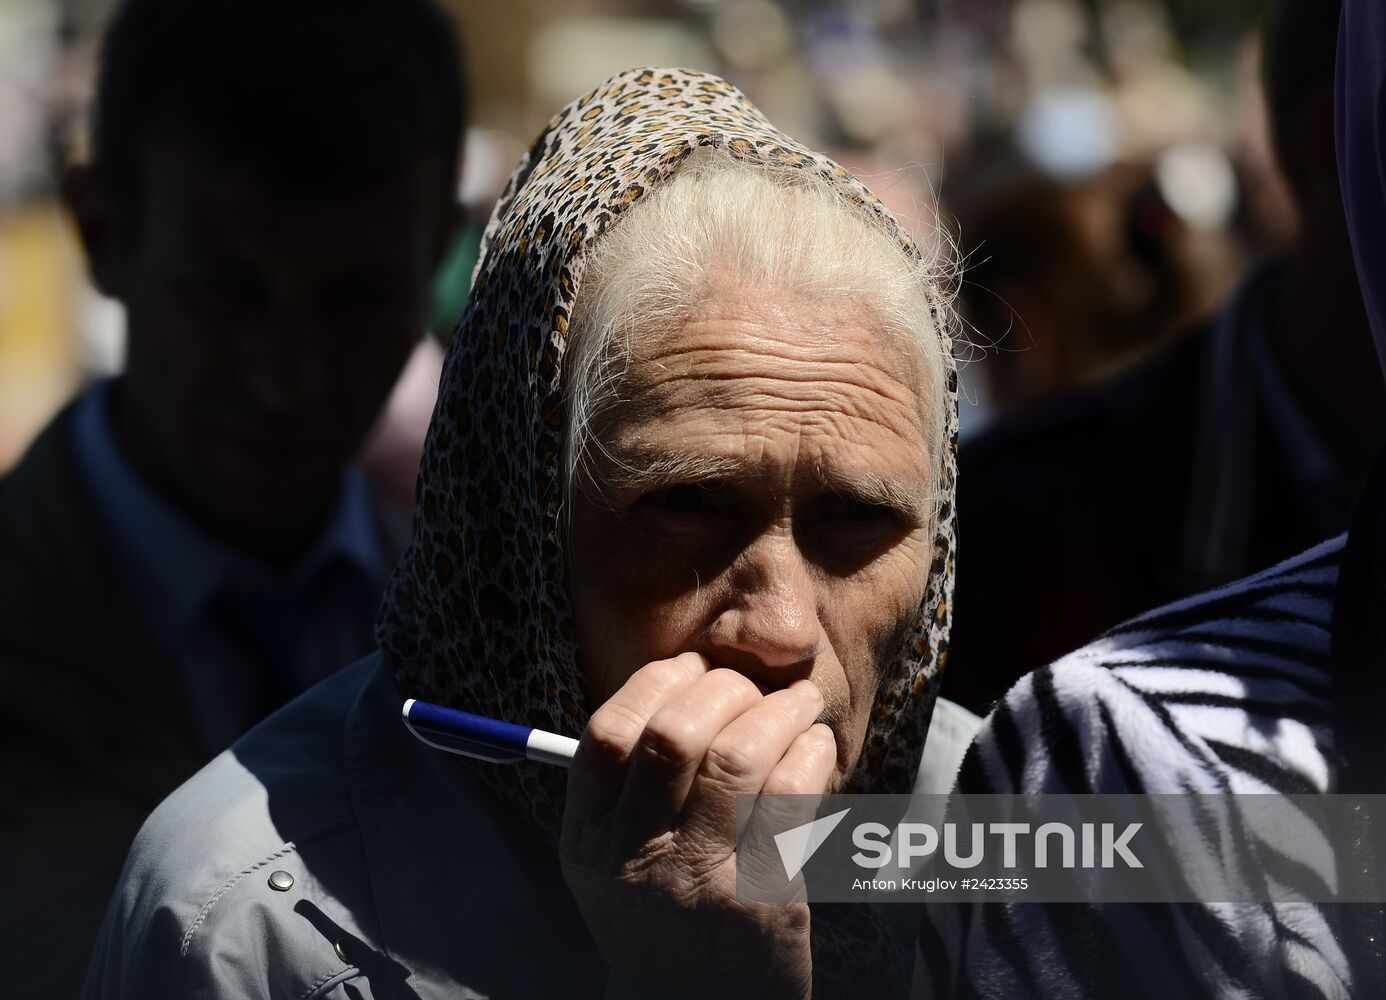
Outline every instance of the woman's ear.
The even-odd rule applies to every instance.
[[[71,214],[86,257],[92,281],[102,293],[116,299],[123,299],[128,261],[128,220],[107,179],[96,169],[88,165],[76,165],[66,170],[62,185],[63,199]]]

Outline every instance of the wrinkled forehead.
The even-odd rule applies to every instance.
[[[872,493],[921,500],[929,492],[935,459],[928,440],[926,386],[918,354],[887,330],[867,295],[805,301],[779,289],[722,287],[702,300],[690,316],[671,323],[636,324],[628,335],[629,359],[611,389],[612,402],[594,429],[608,460],[599,463],[599,475],[615,483],[636,479],[741,480],[827,486],[870,484]]]
[[[768,404],[780,400],[790,409],[839,408],[850,414],[863,407],[910,410],[922,418],[928,406],[921,348],[910,333],[893,329],[881,304],[869,292],[806,296],[794,290],[740,282],[732,276],[723,276],[704,287],[685,315],[657,319],[631,315],[619,337],[627,357],[615,389],[637,405],[678,407],[702,401],[711,405],[762,392]]]

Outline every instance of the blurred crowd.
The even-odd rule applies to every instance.
[[[555,106],[618,69],[635,64],[690,65],[720,73],[739,85],[776,123],[850,165],[904,218],[933,218],[918,207],[938,205],[948,231],[926,235],[957,251],[967,330],[965,437],[998,416],[1117,370],[1214,309],[1248,260],[1291,239],[1295,214],[1272,157],[1257,75],[1257,21],[1265,5],[1254,0],[1208,4],[1161,2],[874,0],[790,4],[763,0],[563,3],[528,0],[506,6],[451,4],[465,32],[474,93],[461,195],[474,220],[484,218],[514,157]],[[76,385],[121,366],[123,329],[120,309],[91,291],[57,200],[60,167],[81,156],[100,35],[110,0],[8,0],[0,9],[0,404],[0,468],[6,467]],[[435,333],[445,338],[455,319],[477,240],[473,226],[442,270]],[[417,429],[428,404],[403,391],[380,463],[407,484],[393,455]],[[423,358],[412,383],[426,396],[428,359]]]

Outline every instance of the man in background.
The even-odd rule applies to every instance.
[[[957,504],[969,556],[959,564],[953,637],[945,695],[977,712],[987,712],[1016,679],[1142,611],[1267,567],[1347,528],[1349,516],[1386,434],[1386,393],[1377,372],[1345,224],[1334,150],[1333,89],[1340,2],[1284,0],[1275,7],[1265,32],[1264,79],[1277,154],[1300,214],[1298,240],[1288,252],[1253,269],[1219,317],[1123,376],[1009,420],[962,449]]]
[[[0,939],[14,995],[76,995],[105,904],[137,826],[162,797],[259,719],[320,679],[369,651],[377,598],[408,527],[378,504],[352,461],[429,319],[432,274],[453,232],[463,113],[462,78],[454,25],[427,0],[127,0],[107,31],[95,103],[91,163],[71,173],[65,189],[95,284],[126,307],[129,346],[125,374],[89,388],[48,426],[0,487],[0,840],[11,874],[0,900]]]

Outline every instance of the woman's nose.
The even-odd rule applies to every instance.
[[[817,588],[805,560],[790,536],[761,538],[745,550],[734,564],[731,573],[732,592],[725,607],[714,622],[710,636],[712,648],[708,655],[715,665],[731,667],[770,687],[780,687],[806,673],[820,650],[822,639]],[[802,672],[787,669],[794,667],[804,667]]]

